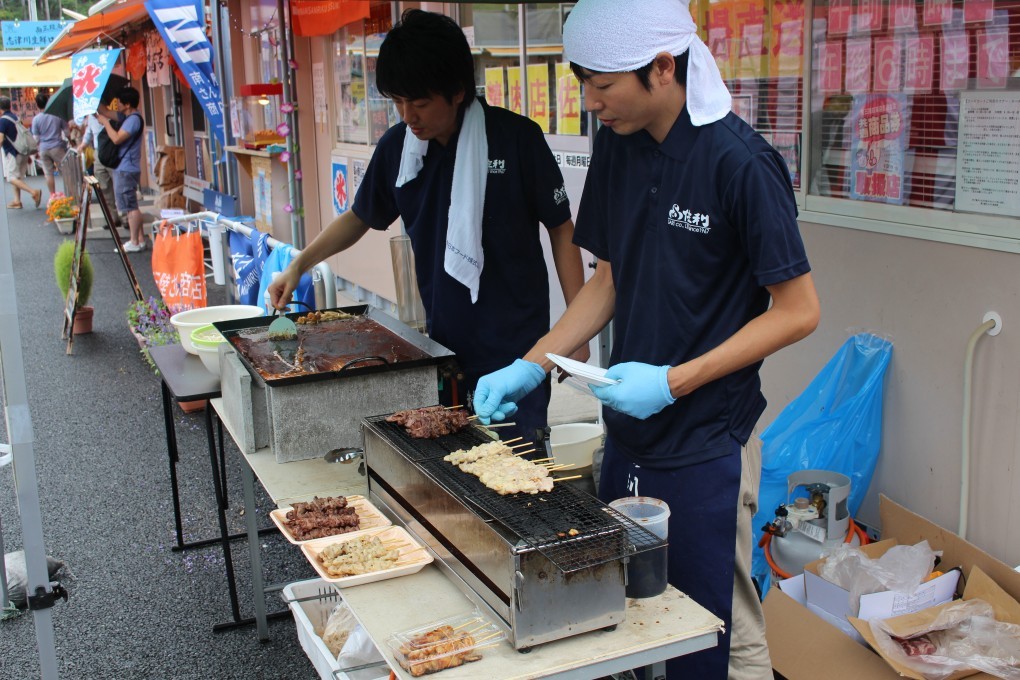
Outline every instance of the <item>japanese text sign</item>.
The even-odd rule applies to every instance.
[[[888,95],[855,95],[851,117],[852,133],[850,178],[850,194],[852,198],[894,204],[902,204],[905,198],[904,177],[904,150],[907,137],[908,111],[907,96],[902,94]]]
[[[580,135],[581,107],[581,94],[580,84],[571,70],[569,63],[556,63],[555,67],[557,100],[557,134]]]
[[[48,46],[70,22],[66,21],[2,21],[0,25],[3,36],[3,49],[8,50],[40,50]]]
[[[97,112],[102,95],[121,49],[109,50],[88,50],[77,53],[72,60],[73,115],[77,119]]]

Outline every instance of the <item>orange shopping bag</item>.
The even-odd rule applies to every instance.
[[[182,231],[164,221],[161,225],[153,244],[152,269],[155,282],[171,314],[190,309],[205,307],[207,303],[207,295],[203,254],[203,243],[200,230]]]

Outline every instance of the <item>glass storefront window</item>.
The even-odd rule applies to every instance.
[[[946,210],[965,210],[1003,214],[1002,203],[1020,205],[1020,176],[1016,171],[1020,123],[1020,100],[1015,93],[1020,45],[1020,0],[816,0],[814,11],[811,117],[812,123],[812,175],[810,189],[813,195]],[[1003,126],[997,133],[979,115],[986,107]]]
[[[715,57],[721,73],[733,97],[733,111],[755,129],[785,157],[795,189],[801,186],[802,160],[801,156],[805,9],[803,0],[695,0],[691,4],[692,14],[701,31],[701,36]]]
[[[355,22],[339,30],[333,37],[332,42],[336,133],[335,142],[340,143],[376,144],[386,130],[400,121],[396,109],[391,100],[380,95],[375,83],[375,65],[381,43],[392,24],[389,3],[373,3],[372,16],[369,20]]]

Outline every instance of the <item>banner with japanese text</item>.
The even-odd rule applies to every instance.
[[[485,95],[486,101],[489,105],[498,107],[505,108],[507,104],[505,94],[505,77],[503,67],[490,67],[485,69]]]
[[[119,56],[121,48],[113,49],[90,50],[79,52],[72,58],[72,76],[73,110],[74,119],[78,119],[97,112],[100,103],[100,99]]]
[[[908,136],[909,120],[909,108],[907,94],[891,94],[887,95],[854,95],[851,119],[852,133],[850,179],[850,196],[854,199],[902,205],[905,199],[904,172],[905,148]]]
[[[556,126],[556,134],[571,135],[580,135],[582,110],[580,83],[571,71],[569,63],[555,63],[555,70],[557,99]]]
[[[528,65],[527,72],[529,91],[529,117],[539,125],[544,133],[550,133],[550,92],[549,69],[546,63]]]
[[[506,108],[515,113],[522,114],[521,69],[515,66],[515,67],[506,67],[508,101],[507,102]]]
[[[4,50],[42,50],[52,43],[71,22],[67,21],[2,21],[0,27],[2,33]]]
[[[164,40],[171,54],[189,83],[209,122],[212,133],[216,135],[221,145],[225,145],[225,139],[222,103],[219,86],[212,68],[213,51],[202,25],[204,13],[200,11],[200,5],[193,0],[147,0],[145,6],[155,26]]]

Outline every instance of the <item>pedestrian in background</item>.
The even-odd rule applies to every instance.
[[[39,112],[33,119],[31,125],[31,131],[38,141],[38,157],[42,164],[48,190],[51,196],[56,192],[55,183],[55,176],[67,152],[67,143],[65,137],[68,131],[68,123],[60,117],[44,112],[45,107],[49,99],[49,94],[40,92],[36,95],[35,99]]]
[[[42,195],[42,190],[33,190],[24,180],[29,159],[27,155],[19,154],[13,143],[19,137],[16,125],[18,118],[11,110],[11,99],[6,96],[0,96],[0,148],[2,148],[4,174],[6,179],[14,189],[14,199],[6,205],[10,209],[20,209],[24,206],[21,201],[21,191],[27,192],[31,195],[36,207],[40,206]]]

